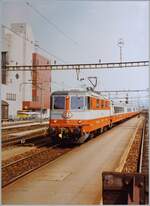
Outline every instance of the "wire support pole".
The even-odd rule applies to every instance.
[[[76,70],[77,68],[80,69],[91,69],[89,70],[96,69],[113,69],[125,68],[138,67],[142,67],[149,66],[149,61],[135,61],[131,62],[121,62],[105,63],[87,64],[70,64],[52,65],[49,64],[45,65],[7,65],[4,67],[1,68],[6,70],[13,71],[31,71],[36,69],[34,68],[38,68],[38,70],[54,70],[52,71],[59,70]]]
[[[120,62],[122,62],[122,47],[120,47]]]

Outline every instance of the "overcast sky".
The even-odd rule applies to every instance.
[[[124,38],[123,55],[123,61],[133,61],[148,60],[149,56],[148,45],[149,38],[148,27],[148,1],[72,1],[38,0],[3,0],[3,23],[9,26],[10,23],[17,22],[25,22],[31,24],[35,40],[39,40],[39,45],[63,60],[65,63],[98,63],[99,59],[103,62],[115,62],[119,61],[119,47],[116,45],[119,38]],[[97,89],[117,90],[122,89],[143,89],[148,88],[148,68],[140,68],[129,69],[110,70],[96,71],[98,70],[87,71],[81,71],[80,77],[97,76],[98,78],[98,84]],[[53,74],[53,89],[58,89],[72,87],[79,87],[79,85],[84,84],[77,81],[75,72],[62,72],[58,71]],[[30,7],[25,4],[28,2],[44,16],[44,19]],[[55,59],[39,50],[40,53],[46,56],[50,59]],[[56,58],[58,64],[64,63],[57,59]],[[52,23],[50,24],[46,23],[46,19]]]

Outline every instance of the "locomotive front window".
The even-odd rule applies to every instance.
[[[71,99],[71,110],[80,109],[84,109],[84,98],[80,96],[72,96]]]
[[[65,97],[63,96],[54,96],[54,104],[53,108],[56,109],[65,109]]]

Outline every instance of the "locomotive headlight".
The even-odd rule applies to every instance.
[[[83,122],[80,120],[77,122],[80,124]]]
[[[58,122],[56,121],[58,120],[54,120],[54,123]]]
[[[58,135],[61,139],[62,138],[62,134],[61,133]]]

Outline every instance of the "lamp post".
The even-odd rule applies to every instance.
[[[124,45],[124,41],[121,37],[118,41],[117,45],[119,46],[120,50],[120,63],[122,63],[122,48]]]

